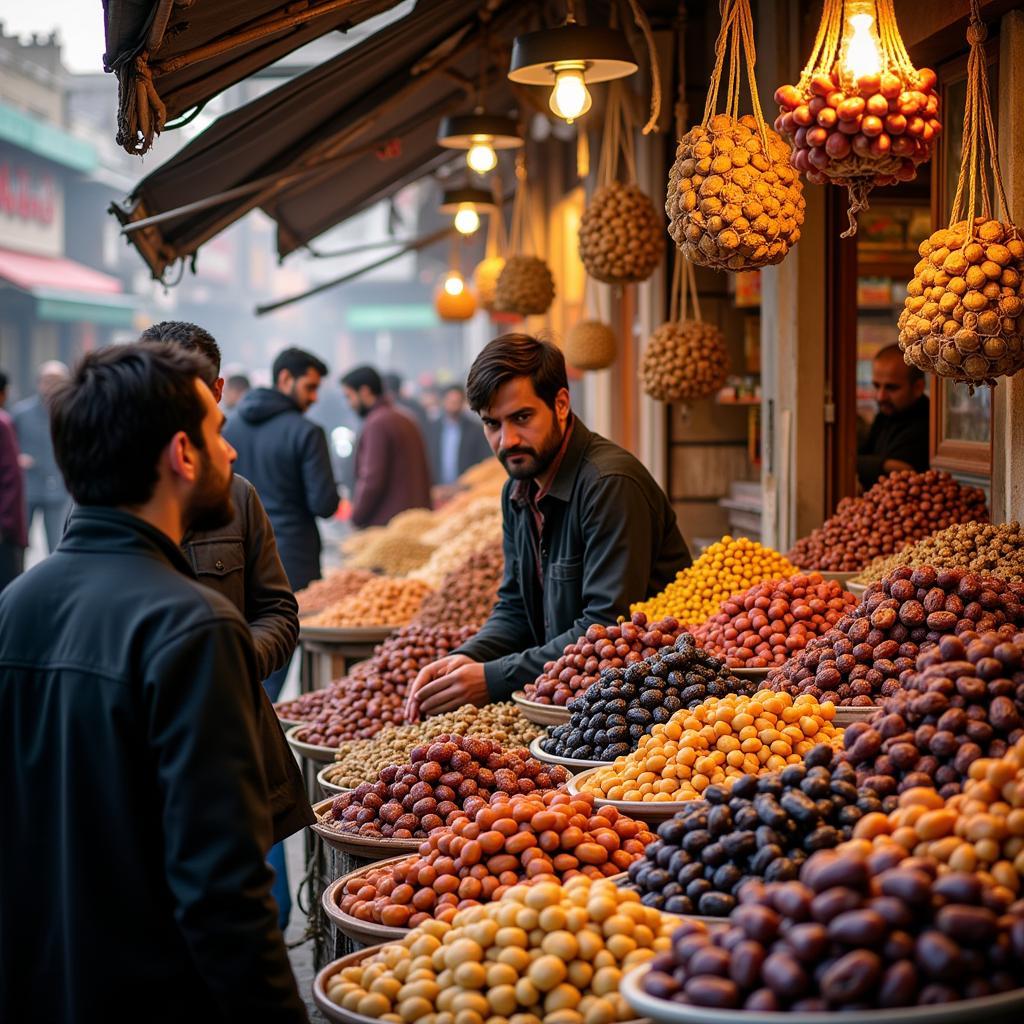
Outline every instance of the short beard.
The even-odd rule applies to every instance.
[[[231,486],[233,474],[230,470],[225,481],[219,480],[214,473],[212,463],[208,456],[204,454],[201,472],[195,489],[186,512],[186,527],[193,532],[205,532],[222,528],[231,523],[235,516],[235,509],[231,495]]]
[[[564,431],[560,430],[556,419],[550,434],[544,440],[539,450],[524,446],[499,450],[498,458],[511,478],[516,480],[533,479],[542,474],[550,467],[557,455],[564,438]],[[523,455],[528,457],[526,462],[517,466],[510,466],[507,459],[514,455]]]

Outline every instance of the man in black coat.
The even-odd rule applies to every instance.
[[[229,520],[232,449],[219,434],[224,418],[204,382],[201,360],[163,345],[115,346],[89,354],[51,400],[51,420],[57,462],[78,508],[54,555],[15,581],[0,597],[0,885],[1,1019],[76,1022],[150,1020],[306,1022],[277,921],[266,857],[272,826],[258,735],[259,682],[251,636],[243,618],[225,598],[194,580],[178,546],[186,530],[213,529]]]
[[[479,419],[465,410],[465,390],[460,385],[450,385],[442,392],[442,417],[429,423],[427,428],[428,448],[434,483],[444,486],[453,485],[462,473],[472,466],[493,456]]]

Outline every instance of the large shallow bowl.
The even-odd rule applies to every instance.
[[[342,787],[326,779],[326,774],[333,765],[328,765],[317,773],[317,781],[322,791],[330,798],[351,791],[351,787]]]
[[[309,826],[331,848],[352,856],[375,861],[389,858],[400,854],[417,852],[423,838],[398,839],[390,838],[371,838],[359,834],[343,832],[319,821],[320,817],[327,813],[335,797],[331,797],[312,806],[318,818],[317,822]]]
[[[406,859],[409,855],[405,854],[365,866],[340,877],[329,885],[324,891],[321,900],[325,913],[341,932],[354,941],[369,945],[398,941],[405,937],[410,929],[385,926],[376,922],[360,920],[342,911],[338,901],[342,891],[349,880],[390,865],[397,864]]]
[[[379,1024],[378,1020],[349,1011],[330,1000],[327,995],[327,981],[342,970],[358,964],[380,950],[378,945],[354,953],[329,963],[318,972],[314,980],[313,989],[314,1002],[323,1014],[330,1020],[344,1024]]]
[[[620,992],[632,1009],[659,1024],[833,1024],[842,1019],[855,1019],[858,1024],[962,1024],[966,1022],[984,1021],[990,1023],[1020,1021],[1024,1008],[1024,988],[998,995],[943,1004],[873,1010],[859,1010],[854,1014],[842,1014],[835,1012],[765,1012],[742,1010],[724,1010],[680,1004],[650,996],[642,988],[642,980],[650,968],[650,964],[642,964],[624,975],[620,983]]]
[[[538,760],[548,764],[560,765],[577,772],[590,768],[599,767],[613,762],[569,758],[551,754],[544,751],[541,746],[541,741],[547,737],[541,736],[535,738],[529,746],[529,753]]]
[[[556,705],[543,704],[529,700],[525,696],[523,691],[515,691],[511,698],[526,719],[536,724],[546,725],[556,725],[563,724],[569,721],[571,714],[567,707]]]
[[[685,810],[690,801],[620,801],[594,797],[594,807],[613,807],[626,816],[655,826]],[[580,795],[580,784],[600,769],[600,765],[572,777],[566,786],[572,795]]]
[[[854,706],[837,706],[834,724],[844,727],[859,721],[866,721],[879,708],[875,705],[866,707]]]
[[[727,668],[726,671],[740,678],[756,679],[766,679],[768,675],[774,668],[783,666],[770,666],[766,667],[740,668]]]
[[[846,589],[858,599],[858,601],[862,599],[869,585],[862,583],[851,582],[846,585]]]
[[[334,761],[337,753],[337,748],[309,743],[299,738],[298,734],[309,726],[307,722],[293,727],[286,732],[286,738],[293,751],[301,756],[313,761],[321,763],[330,763]]]
[[[300,620],[300,641],[305,640],[318,643],[357,644],[367,644],[383,642],[394,632],[404,627],[396,625],[383,625],[379,626],[342,628],[303,625]]]

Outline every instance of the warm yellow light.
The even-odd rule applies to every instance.
[[[497,164],[497,155],[492,145],[491,136],[474,136],[470,148],[467,153],[467,164],[475,172],[482,175],[494,169]]]
[[[854,13],[848,19],[848,23],[841,61],[841,71],[846,73],[853,82],[865,76],[881,74],[882,69],[882,53],[873,15],[868,13]]]
[[[479,228],[480,220],[477,212],[471,204],[461,204],[454,218],[454,225],[457,231],[464,235],[471,235]]]
[[[452,271],[446,277],[443,283],[444,290],[448,295],[455,296],[461,295],[465,290],[465,283],[462,277],[458,272]]]
[[[591,96],[586,86],[584,74],[584,65],[578,62],[555,65],[555,82],[549,101],[550,110],[570,124],[590,109],[592,102]]]

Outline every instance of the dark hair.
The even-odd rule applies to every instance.
[[[442,395],[446,395],[452,392],[458,392],[460,396],[464,398],[466,393],[464,388],[461,385],[454,383],[447,385],[443,388]]]
[[[213,375],[204,381],[208,386],[212,386],[220,374],[221,354],[218,344],[210,333],[204,328],[193,323],[178,321],[163,321],[152,325],[141,333],[138,340],[144,343],[171,343],[176,344],[189,351],[197,352],[204,357],[214,370]]]
[[[161,343],[138,343],[130,345],[106,347],[85,355],[69,379],[56,388],[50,402],[50,421],[56,459],[73,500],[81,505],[126,506],[140,505],[151,498],[158,479],[158,463],[161,452],[175,434],[183,430],[197,447],[204,448],[201,426],[206,411],[195,384],[196,377],[205,381],[212,369],[201,355]]]
[[[304,350],[297,348],[288,348],[280,352],[274,360],[272,367],[272,378],[275,385],[282,370],[287,370],[293,377],[298,378],[304,376],[311,368],[323,377],[330,373],[327,365],[316,356]]]
[[[403,382],[401,375],[395,372],[386,372],[381,377],[384,387],[387,392],[396,396],[400,394]]]
[[[4,371],[0,371],[0,391],[4,391],[7,389],[9,381],[8,375]]]
[[[249,390],[251,386],[250,380],[248,376],[243,374],[235,374],[228,377],[226,381],[226,385],[233,388]]]
[[[902,351],[897,344],[891,344],[883,347],[875,353],[874,360],[889,358],[897,358],[907,366],[908,374],[908,379],[911,383],[924,379],[924,372],[917,366],[906,362]]]
[[[487,344],[472,364],[467,379],[466,392],[471,410],[478,413],[488,407],[499,388],[509,381],[519,377],[529,377],[538,396],[551,408],[559,391],[568,387],[565,359],[561,351],[553,344],[525,334],[512,333],[498,337]]]
[[[383,393],[383,383],[380,375],[372,366],[364,365],[355,368],[344,375],[341,379],[342,386],[357,391],[363,386],[367,386],[375,397],[380,397]]]

